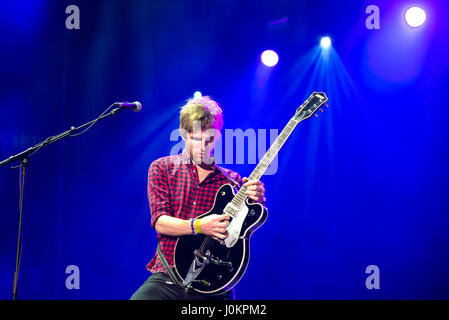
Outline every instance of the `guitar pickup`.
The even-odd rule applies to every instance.
[[[222,261],[210,258],[209,261],[216,265],[221,266],[227,267],[230,272],[234,271],[233,270],[233,266],[231,262],[226,261]]]

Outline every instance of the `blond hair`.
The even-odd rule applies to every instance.
[[[223,124],[223,112],[218,103],[213,100],[208,96],[203,96],[201,97],[188,99],[186,104],[182,107],[180,113],[180,131],[185,132],[192,133],[194,129],[194,122],[201,122],[201,130],[204,130],[213,128],[221,131]]]

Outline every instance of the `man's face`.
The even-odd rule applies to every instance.
[[[220,137],[220,131],[216,129],[212,128],[211,129],[201,130],[194,130],[194,132],[188,134],[186,138],[186,146],[194,163],[197,164],[211,164],[211,159],[210,157],[216,143]]]

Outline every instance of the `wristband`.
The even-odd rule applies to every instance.
[[[191,219],[190,227],[191,225],[192,234],[196,234],[194,227],[194,223],[196,219],[197,218],[195,218]]]
[[[195,219],[194,226],[195,226],[195,230],[197,234],[201,234],[202,233],[200,227],[200,219]]]

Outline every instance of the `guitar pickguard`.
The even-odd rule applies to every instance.
[[[228,236],[225,240],[224,238],[224,244],[229,248],[233,247],[238,240],[240,236],[243,224],[248,213],[248,207],[244,204],[238,211],[230,223],[227,228]]]

